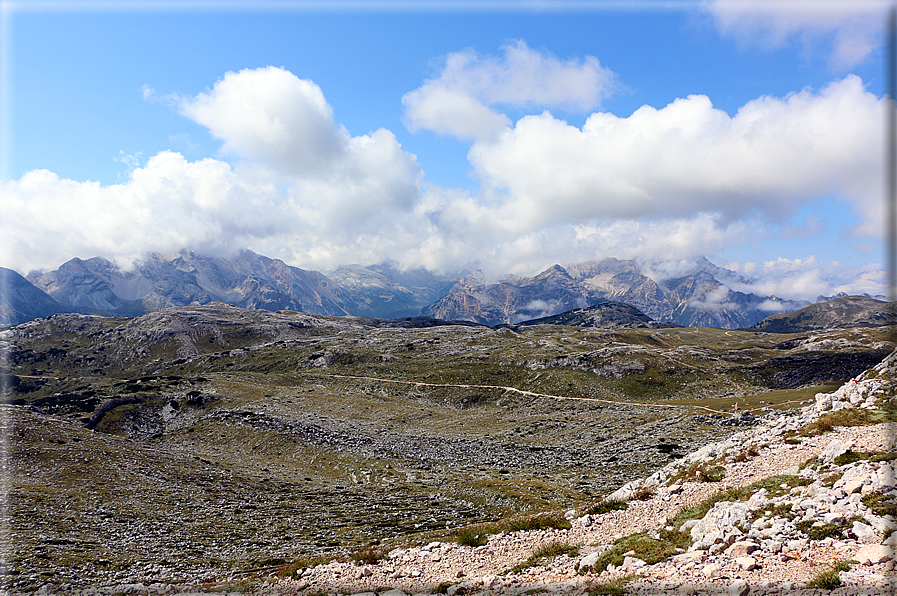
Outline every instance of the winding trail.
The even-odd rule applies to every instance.
[[[653,403],[634,402],[593,398],[554,395],[534,392],[507,386],[469,384],[449,384],[380,378],[376,377],[330,374],[319,374],[321,377],[350,379],[428,387],[478,389],[497,389],[532,397],[548,398],[558,400],[572,400],[594,402],[621,405],[629,405],[647,407],[678,408],[696,408],[723,415],[731,414],[731,412],[716,410],[702,405],[684,405]]]

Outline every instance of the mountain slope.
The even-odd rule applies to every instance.
[[[35,287],[26,279],[13,270],[0,267],[0,326],[10,326],[59,313],[70,311],[46,293]]]
[[[328,274],[328,278],[343,289],[349,302],[345,308],[353,315],[367,316],[379,318],[391,318],[412,317],[420,314],[423,308],[447,294],[455,280],[451,278],[430,273],[424,270],[401,271],[389,264],[366,267],[355,264],[342,266]]]
[[[677,327],[672,323],[663,323],[655,321],[631,305],[615,301],[609,301],[597,305],[565,312],[560,314],[526,321],[519,323],[523,325],[549,324],[610,329],[651,329]]]
[[[562,266],[556,265],[532,278],[509,277],[505,282],[488,283],[481,272],[475,272],[459,280],[445,297],[423,309],[422,314],[443,320],[467,320],[489,325],[512,323],[553,314],[586,306],[589,302],[586,294]]]
[[[846,296],[826,302],[813,304],[793,312],[773,315],[754,325],[751,330],[779,333],[794,333],[835,328],[862,327],[872,327],[897,324],[897,303],[884,302],[867,296]]]
[[[339,315],[350,314],[341,306],[348,301],[345,293],[322,274],[286,265],[283,261],[268,258],[249,251],[243,251],[231,259],[204,256],[188,251],[182,251],[173,257],[153,254],[136,264],[133,270],[126,271],[106,259],[96,257],[88,260],[72,259],[53,272],[29,276],[32,283],[59,301],[70,304],[81,311],[131,316],[172,306],[199,305],[217,301],[251,309],[292,310],[318,314]]]
[[[613,300],[631,305],[652,319],[688,326],[746,328],[775,313],[792,311],[809,303],[749,294],[750,282],[732,271],[716,266],[702,258],[690,263],[676,263],[672,270],[664,264],[639,264],[634,261],[611,258],[563,267],[557,264],[532,277],[509,276],[495,283],[478,271],[459,279],[422,270],[401,270],[391,263],[370,266],[352,265],[341,266],[327,276],[245,250],[230,258],[204,256],[185,250],[173,255],[151,254],[127,271],[104,258],[72,259],[50,273],[30,273],[28,280],[69,309],[88,314],[134,316],[172,306],[186,306],[222,302],[250,309],[289,310],[337,316],[354,315],[381,318],[398,318],[422,315],[444,320],[464,320],[492,326],[544,317]]]

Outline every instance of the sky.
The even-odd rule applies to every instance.
[[[246,248],[306,269],[329,271],[342,264],[384,262],[447,273],[478,267],[494,279],[607,257],[636,260],[661,277],[687,274],[700,256],[745,276],[756,294],[811,300],[838,292],[883,294],[884,290],[884,30],[888,1],[615,1],[470,2],[453,0],[308,2],[102,1],[0,1],[0,199],[3,205],[0,264],[18,271],[51,270],[73,257],[106,257],[127,268],[148,252],[173,253],[183,248],[224,257]]]

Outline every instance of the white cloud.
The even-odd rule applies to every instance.
[[[470,160],[483,181],[480,194],[424,185],[421,167],[388,129],[354,137],[337,123],[320,87],[283,69],[271,67],[226,74],[213,88],[193,98],[166,97],[222,141],[227,159],[191,160],[168,150],[141,162],[128,158],[126,180],[114,185],[67,180],[41,169],[0,185],[5,211],[0,233],[7,241],[13,258],[4,264],[25,272],[33,268],[54,268],[71,257],[103,256],[124,262],[148,251],[170,252],[185,248],[222,255],[245,247],[301,267],[322,269],[348,263],[374,263],[393,258],[403,266],[446,271],[476,263],[490,276],[532,275],[555,263],[570,264],[609,256],[640,261],[672,275],[701,255],[712,256],[761,236],[764,216],[786,216],[815,197],[841,194],[864,218],[865,234],[879,236],[881,105],[856,76],[847,77],[818,92],[804,91],[782,98],[763,97],[748,103],[733,117],[713,108],[709,98],[694,95],[659,109],[645,106],[627,118],[597,112],[579,129],[544,113],[522,118],[514,125],[490,105],[561,101],[536,85],[527,87],[533,72],[558,72],[576,82],[600,71],[596,61],[561,62],[517,43],[500,60],[465,54],[439,78],[441,89],[461,93],[501,119],[496,137],[477,136],[491,124],[471,124]],[[761,266],[744,262],[739,271],[756,279],[753,292],[809,298],[842,290],[879,292],[878,269],[849,270],[836,264],[785,261]],[[597,84],[580,96],[598,102]]]
[[[782,98],[764,97],[748,102],[734,117],[714,108],[705,95],[678,99],[660,110],[646,105],[625,119],[608,113],[593,113],[580,129],[545,113],[522,118],[494,140],[475,142],[468,156],[483,181],[484,194],[503,202],[502,216],[524,231],[562,222],[581,223],[597,218],[652,219],[679,218],[702,212],[713,212],[737,219],[756,209],[780,217],[815,198],[838,193],[871,222],[879,222],[883,109],[878,98],[864,89],[861,80],[853,75],[832,83],[817,93],[806,90]]]
[[[207,127],[213,136],[224,141],[224,150],[262,162],[285,174],[312,174],[328,168],[334,160],[347,150],[349,135],[335,125],[331,109],[319,87],[311,81],[300,79],[285,69],[270,67],[226,73],[215,85],[211,91],[181,101],[179,107],[182,114]]]
[[[892,5],[890,0],[786,0],[712,0],[704,6],[713,16],[722,35],[735,37],[741,43],[776,48],[795,38],[810,52],[831,44],[831,63],[838,69],[848,68],[865,60],[880,44],[887,12]]]
[[[829,296],[842,292],[853,294],[866,293],[874,295],[882,293],[885,279],[884,269],[878,262],[855,268],[846,267],[837,262],[823,263],[813,256],[808,257],[791,259],[783,257],[764,262],[762,267],[750,262],[742,265],[730,262],[727,267],[746,274],[750,277],[750,283],[742,285],[734,284],[731,288],[737,291],[750,292],[760,295],[773,295],[790,299],[801,299],[813,302],[820,296]]]
[[[512,124],[507,117],[491,108],[500,105],[517,107],[556,106],[583,111],[594,108],[614,87],[614,75],[593,57],[563,61],[551,55],[530,49],[524,41],[502,46],[503,58],[491,56],[481,57],[471,50],[449,54],[438,78],[426,81],[421,87],[406,94],[402,99],[405,110],[405,123],[411,131],[426,129],[467,140],[492,137]]]

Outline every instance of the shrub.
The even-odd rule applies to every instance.
[[[482,546],[487,543],[487,534],[481,527],[468,527],[460,530],[456,538],[456,542],[460,545],[473,547]]]
[[[382,548],[372,543],[354,550],[349,554],[349,559],[357,563],[371,565],[375,564],[382,559],[386,555]]]
[[[707,469],[703,468],[698,470],[698,480],[701,482],[719,482],[726,476],[726,471],[724,467],[720,466],[715,466]]]
[[[808,584],[808,587],[820,589],[832,590],[841,586],[841,582],[838,571],[831,569],[830,570],[818,573]]]
[[[640,486],[634,493],[633,498],[636,500],[646,501],[651,499],[655,492],[654,488],[644,486]]]
[[[629,575],[604,583],[596,584],[590,587],[588,592],[588,596],[623,596],[628,593],[624,586],[636,577],[633,575]]]

